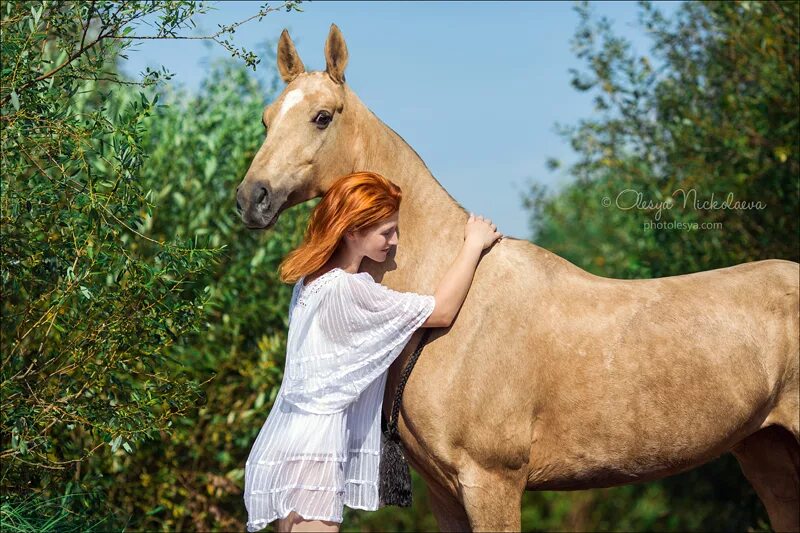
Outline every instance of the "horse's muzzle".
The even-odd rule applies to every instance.
[[[276,213],[270,213],[271,201],[271,194],[266,186],[256,183],[250,183],[244,182],[237,187],[236,194],[236,209],[245,225],[252,229],[261,228],[265,228],[271,225],[274,221]]]

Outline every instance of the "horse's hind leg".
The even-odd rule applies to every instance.
[[[745,476],[751,484],[767,510],[772,528],[776,531],[800,531],[800,454],[800,446],[792,433],[778,425],[770,425],[752,434],[737,444],[731,451],[737,459]]]

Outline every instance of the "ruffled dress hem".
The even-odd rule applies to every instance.
[[[343,515],[332,517],[324,515],[304,515],[294,509],[290,509],[283,515],[277,513],[271,518],[254,520],[246,522],[247,532],[253,532],[258,531],[264,528],[274,521],[280,519],[286,519],[293,511],[300,515],[304,520],[321,520],[342,523],[343,521]],[[357,510],[374,511],[378,510],[380,507],[359,506],[354,504],[352,505],[345,503],[344,506]]]

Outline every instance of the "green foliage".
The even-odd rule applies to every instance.
[[[580,91],[594,91],[596,115],[576,125],[559,128],[581,157],[570,170],[577,183],[551,198],[541,187],[533,187],[524,204],[535,211],[531,221],[539,243],[584,268],[613,277],[646,277],[678,274],[769,258],[800,260],[798,202],[800,194],[800,130],[798,126],[798,69],[798,4],[789,2],[691,2],[682,4],[674,20],[667,20],[647,2],[641,2],[640,21],[653,37],[654,59],[634,54],[626,40],[614,34],[606,18],[593,22],[586,4],[577,7],[581,20],[573,41],[577,56],[586,62],[589,73],[573,71],[573,86]],[[729,196],[743,208],[724,209],[720,206]],[[650,227],[646,222],[662,222],[670,227]],[[665,202],[660,219],[656,219],[657,206]],[[641,194],[642,203],[633,207],[635,194]],[[713,198],[717,207],[701,205]]]
[[[741,473],[736,460],[732,455],[727,455],[691,471],[655,482],[630,484],[617,487],[580,491],[558,492],[550,491],[528,492],[523,496],[522,531],[769,531],[768,518],[759,500]]]
[[[269,276],[257,277],[261,270],[272,273],[298,231],[288,231],[279,243],[257,234],[245,235],[232,216],[233,192],[260,141],[257,129],[266,91],[238,71],[230,81],[222,74],[210,81],[219,100],[194,102],[167,117],[163,93],[151,87],[162,79],[161,72],[148,72],[140,84],[119,78],[115,61],[130,43],[132,22],[152,12],[160,16],[156,34],[168,38],[205,7],[188,1],[164,3],[136,2],[114,3],[14,2],[2,3],[2,181],[0,192],[2,252],[2,365],[0,387],[3,399],[0,484],[6,497],[0,510],[0,523],[15,530],[67,529],[96,523],[173,528],[185,510],[198,511],[196,526],[221,517],[206,499],[228,493],[238,516],[244,511],[235,485],[223,475],[210,475],[199,496],[183,485],[206,456],[217,471],[235,464],[249,436],[231,438],[230,424],[263,408],[266,398],[273,398],[281,375],[271,358],[282,351],[288,289],[278,290]],[[69,492],[74,521],[43,503]],[[241,400],[243,413],[213,411],[201,426],[208,397],[225,400],[213,406],[228,409]],[[216,371],[225,377],[219,388],[206,385]],[[201,122],[186,119],[204,108],[208,111]],[[176,187],[175,194],[159,197],[169,183]],[[150,472],[128,466],[143,459]],[[163,486],[150,480],[167,471]],[[257,390],[248,396],[238,395],[238,389]],[[77,482],[75,495],[69,488],[70,478]],[[159,489],[144,495],[140,486]],[[180,206],[180,194],[191,193]],[[128,474],[138,476],[125,485]]]
[[[15,492],[3,494],[0,498],[0,531],[12,533],[35,531],[45,533],[52,531],[71,533],[121,531],[125,529],[125,521],[115,514],[106,510],[107,506],[99,492],[72,492],[75,486],[75,482],[67,482],[64,494],[44,498],[41,492]]]
[[[647,2],[641,2],[640,21],[653,37],[652,57],[634,55],[627,40],[614,34],[608,19],[593,20],[586,3],[576,7],[581,19],[572,44],[579,58],[585,61],[588,72],[573,71],[573,88],[594,93],[596,114],[574,126],[559,128],[578,153],[579,161],[567,170],[576,181],[554,194],[535,184],[524,198],[537,244],[598,275],[619,278],[647,278],[683,274],[769,258],[800,260],[798,201],[800,197],[800,131],[798,124],[800,55],[799,28],[800,4],[793,2],[688,2],[681,5],[675,18],[669,21]],[[768,530],[767,512],[743,476],[734,457],[728,454],[695,470],[656,482],[560,495],[549,493],[525,495],[524,530]],[[750,207],[727,209],[719,207],[729,194]],[[701,205],[713,196],[718,206]],[[549,162],[551,171],[559,167],[558,160]]]
[[[128,450],[167,427],[172,416],[191,408],[201,391],[166,356],[165,349],[179,337],[197,327],[203,287],[191,287],[192,276],[206,269],[217,251],[189,243],[158,243],[149,261],[140,255],[142,214],[150,207],[135,176],[147,158],[139,146],[143,132],[141,125],[157,102],[144,98],[119,109],[91,104],[82,92],[96,90],[95,83],[70,75],[76,71],[95,72],[104,67],[99,44],[96,54],[69,61],[69,52],[84,34],[61,4],[9,3],[3,4],[3,57],[17,57],[15,65],[4,65],[2,83],[2,258],[2,393],[5,404],[0,422],[3,438],[3,486],[11,486],[36,476],[29,467],[39,465],[63,472],[66,465],[86,459],[104,444]],[[44,63],[62,65],[41,75]]]

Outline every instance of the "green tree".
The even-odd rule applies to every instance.
[[[566,246],[567,257],[581,265],[618,277],[662,276],[721,267],[759,259],[778,258],[800,261],[798,202],[800,195],[800,130],[798,126],[798,72],[800,65],[798,50],[798,4],[794,2],[686,2],[669,21],[648,2],[641,2],[640,22],[653,37],[652,58],[634,55],[628,41],[614,34],[607,18],[593,21],[587,4],[576,7],[581,19],[573,41],[576,54],[587,63],[588,72],[572,71],[574,88],[594,94],[596,115],[573,126],[558,126],[577,152],[580,160],[568,170],[577,183],[559,200],[550,199],[542,187],[533,187],[524,204],[536,213],[531,218],[536,240],[558,254]],[[643,223],[654,220],[655,209],[633,209],[617,213],[617,196],[627,188],[641,193],[644,200],[658,204],[672,199],[672,207],[662,210],[661,223],[721,223],[718,227],[693,231],[646,228]],[[710,200],[721,202],[729,195],[746,204],[744,209],[695,208],[693,199]],[[615,240],[625,234],[626,251],[621,251]],[[612,199],[612,206],[603,206],[604,195]]]
[[[192,17],[207,10],[201,2],[6,2],[0,6],[2,69],[0,78],[1,162],[0,204],[2,319],[0,386],[3,402],[0,430],[2,445],[0,525],[21,530],[109,528],[157,513],[130,516],[125,507],[114,517],[114,491],[121,491],[114,478],[128,455],[179,432],[174,423],[206,401],[207,394],[191,361],[182,359],[184,340],[203,331],[216,298],[208,274],[224,259],[227,241],[196,231],[147,236],[157,204],[144,176],[150,154],[146,125],[159,108],[159,94],[147,89],[170,77],[169,73],[148,71],[140,83],[120,78],[115,62],[137,37],[133,23],[150,14],[159,17],[153,38],[178,39],[177,31],[192,24]],[[224,37],[235,32],[238,22],[207,38],[218,42],[254,69],[258,61],[253,53],[234,48]],[[253,18],[275,10],[264,5]],[[295,9],[298,2],[285,2],[280,8]]]

